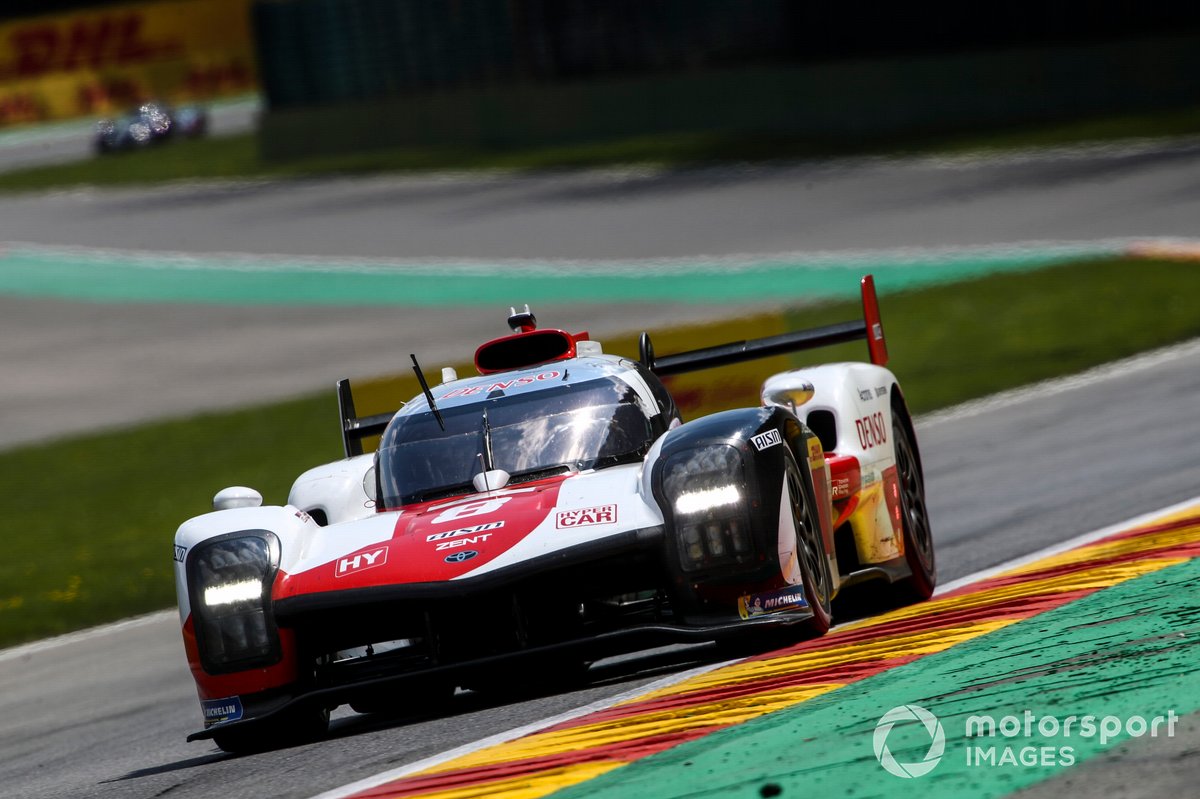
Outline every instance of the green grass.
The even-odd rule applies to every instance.
[[[27,191],[83,185],[110,186],[149,184],[181,180],[249,178],[288,178],[343,174],[456,169],[534,169],[594,167],[617,164],[651,164],[671,167],[712,162],[748,161],[861,154],[954,153],[1142,137],[1200,133],[1200,108],[1162,113],[1097,119],[1054,125],[1025,126],[982,133],[919,135],[883,141],[845,139],[828,140],[697,133],[664,134],[572,145],[501,149],[477,147],[399,148],[339,156],[315,157],[277,164],[260,160],[255,134],[174,142],[140,151],[114,154],[60,165],[28,168],[0,174],[0,191]]]
[[[113,620],[173,604],[171,541],[176,526],[187,517],[207,511],[213,494],[227,485],[244,484],[261,489],[268,503],[283,503],[292,479],[307,467],[340,457],[334,396],[323,394],[282,404],[162,423],[0,453],[0,483],[6,487],[4,523],[0,528],[0,646]],[[1192,299],[1200,294],[1200,270],[1194,264],[1111,258],[1021,274],[1001,275],[884,297],[882,306],[894,368],[915,411],[923,412],[1037,380],[1079,370],[1148,349],[1200,335],[1200,319]],[[851,319],[859,313],[855,303],[843,303],[789,310],[789,321],[797,327]],[[821,350],[808,360],[865,359],[863,344]],[[744,396],[722,396],[725,404],[753,404],[759,373],[739,384]],[[713,335],[728,338],[728,326],[716,333],[699,328],[674,338],[705,346]],[[629,340],[605,342],[609,351],[632,351]],[[360,405],[361,412],[384,410]]]
[[[1200,314],[1196,314],[1195,293],[1200,290],[1200,265],[1185,262],[1113,257],[1022,273],[1000,274],[968,282],[941,285],[885,297],[880,303],[891,356],[889,366],[900,380],[913,412],[924,413],[1039,380],[1075,373],[1100,364],[1200,335]],[[855,317],[858,308],[852,303],[836,308],[823,308],[812,314],[806,308],[792,313],[790,321],[797,326]],[[865,360],[865,344],[835,346],[804,357],[812,363],[839,359]]]

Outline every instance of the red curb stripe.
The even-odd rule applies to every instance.
[[[1117,533],[1065,551],[1061,555],[1107,544],[1200,526],[1200,514],[1173,521]],[[939,595],[938,599],[955,598],[1018,582],[1027,582],[1040,572],[1025,572],[1015,575],[997,575],[982,581],[963,586],[945,594]],[[1161,547],[1125,554],[1133,556],[1130,560],[1178,555],[1182,557],[1192,557],[1200,542],[1189,542],[1180,544],[1165,544]],[[1082,569],[1095,568],[1099,563],[1107,564],[1117,562],[1117,557],[1109,555],[1080,561]]]
[[[1158,558],[1194,558],[1200,556],[1200,541],[1184,545],[1172,545],[1162,548],[1110,555],[1104,560],[1105,565],[1114,565]],[[1034,572],[1025,573],[1001,579],[993,585],[999,586],[1019,584],[1028,581],[1026,578],[1037,580],[1063,576],[1095,568],[1097,564],[1091,560],[1078,563],[1066,564]]]
[[[761,694],[768,694],[779,689],[833,683],[848,684],[919,659],[920,655],[887,658],[877,658],[815,669],[793,674],[775,675],[768,678],[757,679],[707,688],[692,692],[672,694],[638,703],[614,707],[587,717],[587,724],[601,723],[650,713],[683,710],[696,706],[740,699]],[[550,728],[555,731],[583,725],[565,724]]]
[[[865,653],[862,660],[842,662],[794,673],[744,680],[718,687],[708,687],[618,706],[550,727],[547,731],[557,731],[617,718],[637,716],[649,712],[686,707],[766,692],[777,688],[836,682],[847,684],[918,659],[925,654],[885,657]],[[878,625],[840,634],[834,633],[822,639],[748,659],[744,662],[772,660],[797,654],[816,653],[862,642],[874,642],[900,633],[913,631],[934,632],[940,628],[959,626],[982,620],[993,621],[1004,619],[1021,620],[1085,596],[1097,589],[1083,589],[1074,591],[1010,599],[981,607],[936,614],[942,623],[935,626],[928,625],[929,616],[922,616],[887,625]]]
[[[1097,542],[1084,546],[1094,546],[1095,544],[1146,536],[1183,529],[1194,526],[1200,526],[1200,515],[1192,515],[1159,524],[1136,528],[1132,530],[1119,532],[1111,536],[1106,537]]]
[[[557,768],[590,762],[605,761],[620,763],[630,762],[714,732],[726,724],[665,734],[597,747],[525,759],[413,777],[390,783],[354,795],[356,799],[396,799],[472,786],[485,787],[487,783],[509,780]]]

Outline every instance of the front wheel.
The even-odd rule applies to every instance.
[[[800,565],[805,593],[813,615],[804,625],[806,632],[815,636],[823,635],[831,626],[833,585],[826,551],[812,494],[806,490],[798,465],[792,453],[788,451],[785,456],[786,483],[796,535],[796,553]]]
[[[901,408],[893,407],[893,432],[904,541],[904,554],[912,576],[896,584],[901,599],[910,602],[926,600],[932,596],[937,582],[936,560],[926,501],[922,468],[916,457],[914,443]]]

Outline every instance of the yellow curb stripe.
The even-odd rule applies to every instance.
[[[828,639],[830,646],[789,656],[741,662],[627,701],[621,704],[633,704],[659,697],[708,690],[713,687],[866,660],[890,658],[933,653],[1015,622],[1018,618],[982,622],[977,621],[843,645],[838,643],[836,635]],[[1081,572],[990,589],[986,591],[922,603],[839,628],[846,631],[859,630],[906,618],[917,618],[948,610],[965,610],[1022,598],[1055,594],[1089,588],[1102,588],[1181,562],[1182,558],[1161,558],[1101,566]]]
[[[1167,243],[1146,242],[1134,244],[1128,247],[1126,251],[1131,256],[1187,261],[1200,261],[1200,245],[1191,242]]]
[[[645,694],[622,704],[632,704],[667,696],[710,690],[723,686],[772,678],[855,663],[894,659],[938,652],[970,639],[1005,627],[1019,619],[976,621],[930,631],[916,631],[888,637],[767,659],[741,662],[691,678],[678,684]]]
[[[595,778],[627,764],[621,761],[601,761],[553,768],[514,778],[490,782],[477,783],[466,786],[441,791],[406,795],[425,799],[526,799],[538,799],[551,793]],[[374,793],[373,798],[384,799],[388,794]],[[403,796],[403,784],[397,784]]]
[[[420,774],[426,774],[491,765],[607,746],[645,738],[697,729],[733,725],[798,703],[841,687],[843,683],[798,686],[766,694],[629,717],[622,717],[595,724],[538,733],[448,762]]]
[[[1114,541],[1097,543],[1041,560],[1035,563],[1005,572],[1002,576],[1013,576],[1095,560],[1100,561],[1122,556],[1171,547],[1185,546],[1200,541],[1200,524],[1158,533],[1152,535],[1132,537]]]
[[[1178,557],[1148,559],[1124,563],[1100,565],[1095,568],[1074,573],[990,588],[986,590],[931,600],[920,604],[894,610],[880,616],[849,624],[839,630],[860,630],[904,619],[914,619],[942,612],[967,610],[1035,596],[1102,588],[1184,561],[1189,558]]]

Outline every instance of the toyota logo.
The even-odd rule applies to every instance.
[[[447,556],[443,559],[447,563],[460,563],[472,559],[478,555],[477,551],[470,550],[458,552]]]

